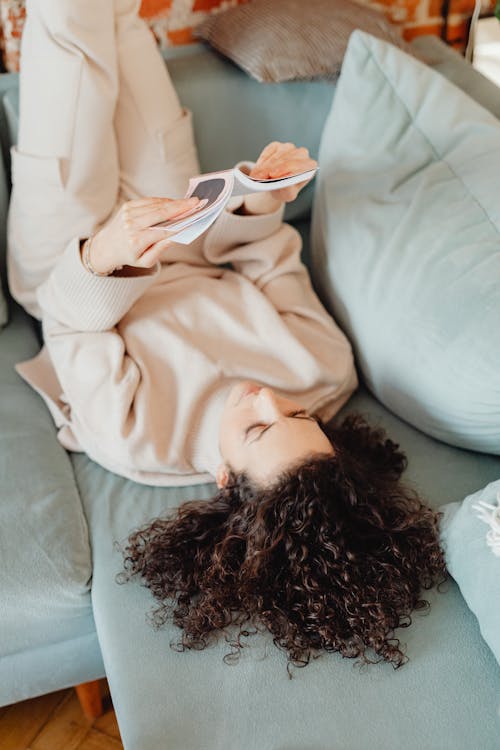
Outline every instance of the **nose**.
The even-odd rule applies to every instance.
[[[259,411],[260,416],[267,420],[274,421],[280,418],[283,413],[279,400],[273,390],[267,387],[262,387],[256,397],[256,401]]]

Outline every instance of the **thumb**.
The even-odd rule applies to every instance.
[[[155,265],[163,251],[169,247],[173,242],[169,239],[164,239],[155,242],[147,247],[141,255],[137,259],[135,265],[139,267],[149,268]]]
[[[138,257],[152,246],[160,243],[169,242],[172,235],[170,232],[157,228],[151,227],[140,231],[140,240],[137,252]]]

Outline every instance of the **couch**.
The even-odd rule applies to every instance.
[[[227,665],[222,660],[229,647],[223,641],[205,651],[179,653],[168,646],[176,631],[171,625],[155,632],[144,617],[153,604],[148,591],[137,584],[117,584],[122,558],[114,542],[124,540],[132,529],[186,499],[211,497],[214,485],[167,489],[142,486],[105,470],[80,453],[67,453],[57,441],[52,420],[41,399],[16,375],[14,364],[34,355],[40,347],[39,326],[9,298],[9,321],[0,336],[0,706],[107,676],[126,750],[400,750],[497,750],[500,746],[500,670],[455,582],[450,578],[439,591],[424,592],[432,607],[425,615],[415,613],[411,627],[398,632],[411,660],[398,671],[383,663],[360,668],[338,654],[324,655],[288,679],[285,656],[263,635],[243,651],[238,665]],[[197,43],[163,53],[183,104],[194,112],[195,133],[203,172],[229,167],[241,159],[254,158],[270,140],[295,141],[317,154],[322,127],[335,92],[335,84],[327,80],[261,85],[207,47]],[[465,497],[500,476],[500,457],[457,449],[426,436],[388,411],[362,385],[342,412],[360,411],[374,424],[382,425],[410,457],[406,478],[435,508]],[[500,91],[436,37],[420,37],[412,43],[430,64],[500,118]],[[5,289],[5,227],[9,188],[9,148],[16,140],[18,120],[18,74],[0,75],[0,226],[0,273]],[[303,235],[305,263],[309,263],[309,220],[315,185],[309,185],[285,215]]]

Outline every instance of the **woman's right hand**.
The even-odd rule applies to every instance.
[[[153,224],[180,217],[192,211],[200,203],[198,198],[172,200],[167,198],[150,197],[125,202],[109,223],[104,226],[92,239],[89,256],[92,267],[99,273],[110,273],[126,265],[139,268],[149,268],[155,265],[161,253],[170,243],[170,236],[162,229],[152,227]]]

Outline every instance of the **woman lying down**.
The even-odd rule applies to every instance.
[[[44,396],[58,425],[60,442],[69,450],[82,450],[105,468],[148,485],[179,486],[216,480],[217,491],[211,501],[188,502],[132,534],[124,550],[126,578],[135,578],[150,588],[159,605],[153,619],[159,626],[170,617],[181,629],[180,648],[202,648],[232,625],[241,635],[267,629],[293,665],[305,665],[317,652],[332,651],[368,661],[367,649],[398,668],[406,659],[393,630],[410,625],[412,611],[428,605],[419,595],[446,573],[438,540],[437,515],[400,481],[406,458],[381,429],[373,429],[359,416],[349,416],[339,425],[330,422],[358,385],[350,344],[317,298],[301,258],[300,234],[282,221],[284,207],[304,185],[234,200],[207,232],[187,246],[174,243],[153,225],[195,208],[197,200],[162,198],[199,169],[185,133],[190,129],[149,31],[128,9],[110,16],[108,40],[100,4],[95,12],[100,34],[86,38],[85,70],[76,100],[78,110],[71,142],[74,155],[64,163],[64,180],[45,167],[37,149],[56,136],[43,118],[54,116],[41,106],[36,123],[25,119],[38,95],[35,70],[50,55],[59,54],[46,5],[33,3],[26,27],[30,42],[23,50],[20,135],[13,166],[15,180],[9,219],[9,277],[12,293],[43,324],[44,349],[36,358],[17,369]],[[172,138],[184,154],[160,153],[155,131],[143,125],[159,114],[134,105],[133,75],[114,100],[106,99],[105,79],[93,80],[105,66],[120,65],[127,66],[135,49],[145,80],[158,80],[148,105],[170,119],[169,136],[179,127],[184,134]],[[251,176],[263,179],[301,173],[316,166],[306,149],[274,141],[261,152]],[[57,23],[57,40],[66,34],[65,55],[77,48],[93,23],[88,5],[84,25]],[[55,242],[65,221],[67,240],[61,247]],[[110,215],[119,179],[121,200]],[[66,4],[64,13],[78,14],[78,5]],[[70,79],[62,76],[53,86],[69,85]],[[115,152],[103,147],[115,137]]]

